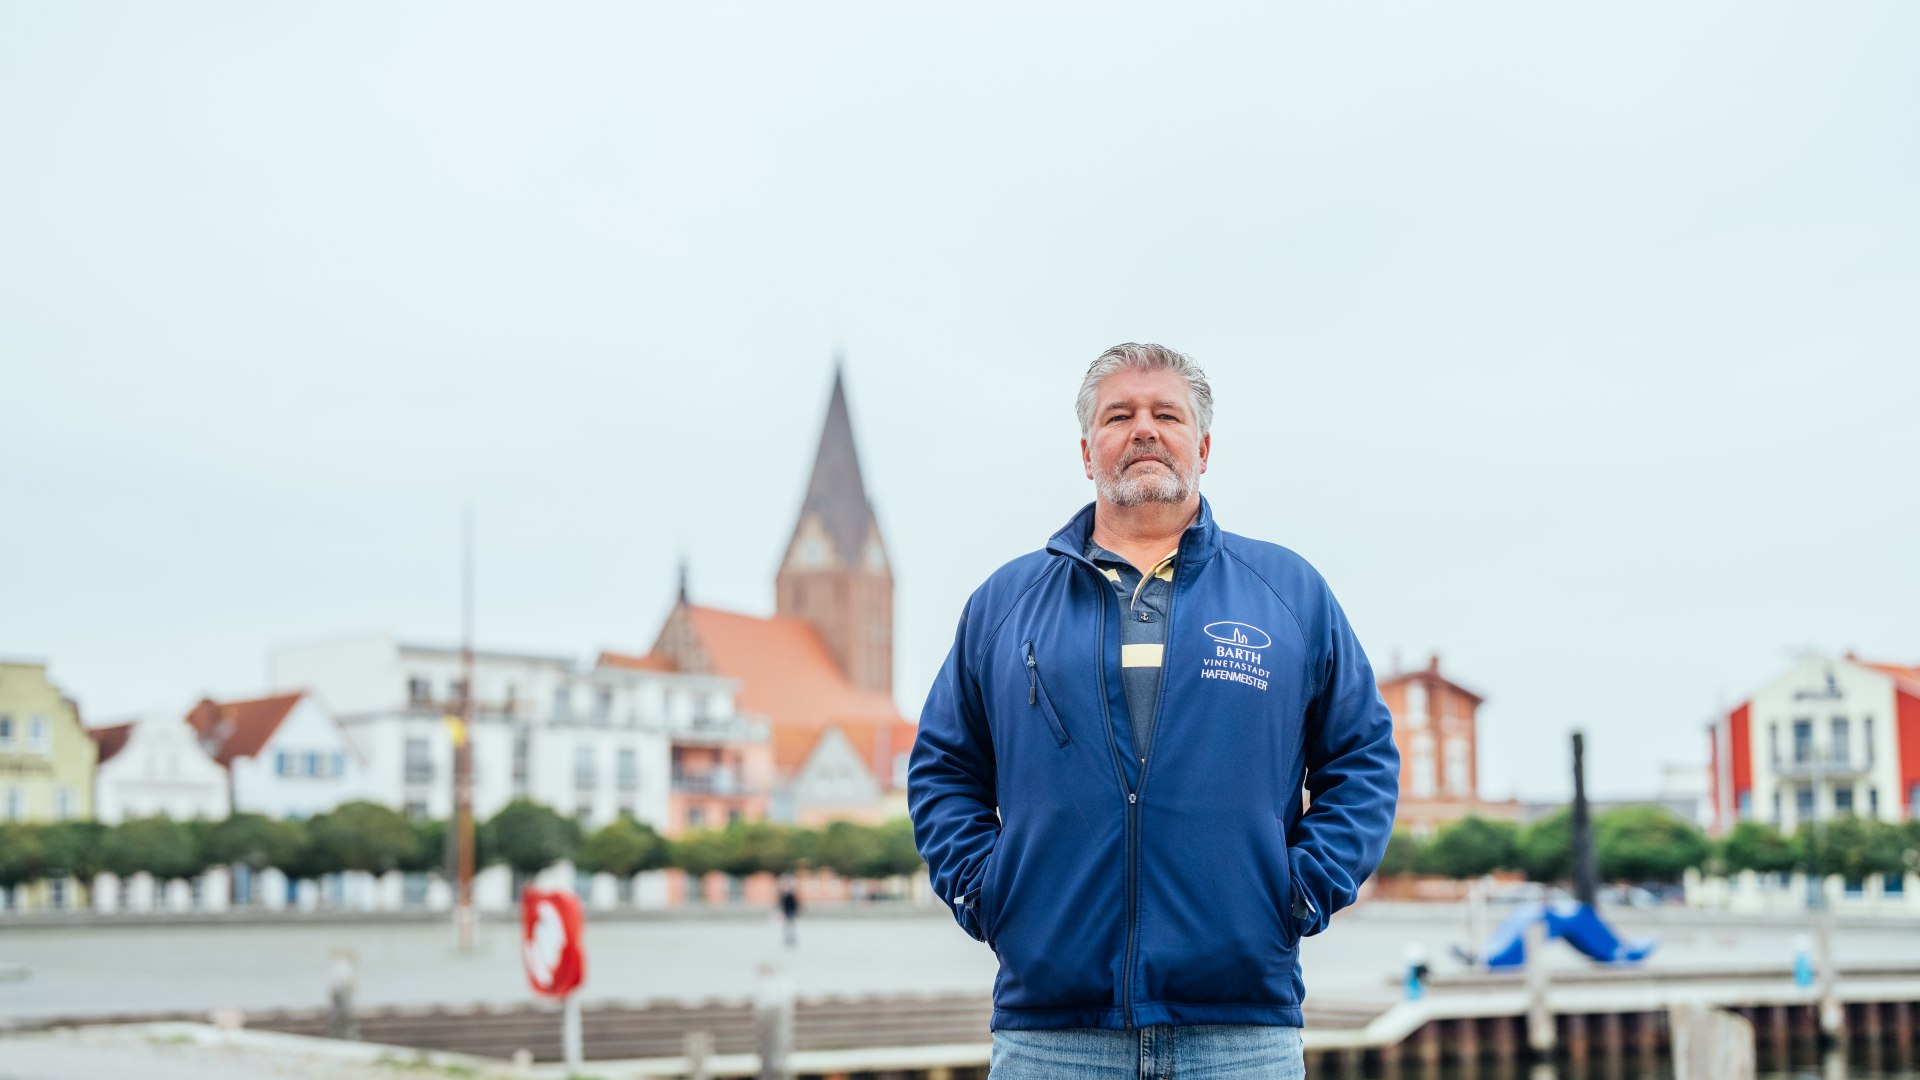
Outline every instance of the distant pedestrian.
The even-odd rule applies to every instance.
[[[778,903],[783,929],[784,944],[790,949],[796,946],[796,922],[801,906],[796,879],[791,874],[781,876],[778,885]]]

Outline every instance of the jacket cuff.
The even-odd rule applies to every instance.
[[[1290,900],[1290,913],[1301,938],[1317,934],[1328,927],[1332,912],[1332,890],[1330,878],[1314,859],[1301,849],[1295,848],[1289,851],[1292,896]]]

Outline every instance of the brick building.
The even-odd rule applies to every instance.
[[[1379,690],[1394,719],[1394,738],[1401,755],[1400,798],[1396,824],[1424,834],[1441,824],[1469,815],[1501,820],[1517,820],[1521,811],[1518,802],[1485,802],[1478,796],[1477,709],[1485,698],[1442,675],[1438,656],[1433,656],[1425,669],[1392,674],[1379,681]]]

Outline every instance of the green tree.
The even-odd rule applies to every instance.
[[[880,872],[875,876],[888,877],[918,873],[925,865],[915,844],[912,823],[908,817],[889,819],[876,827],[879,845],[878,862],[874,868]]]
[[[1433,873],[1453,879],[1475,878],[1517,864],[1517,827],[1510,823],[1491,821],[1470,815],[1441,827],[1426,848],[1425,865]]]
[[[1598,815],[1594,823],[1596,853],[1603,880],[1631,882],[1676,882],[1687,868],[1701,866],[1712,852],[1711,846],[1699,829],[1658,806],[1624,807]]]
[[[1764,874],[1791,872],[1801,866],[1802,854],[1799,844],[1772,827],[1761,822],[1743,821],[1736,824],[1719,843],[1717,853],[1723,868],[1729,875],[1749,870]]]
[[[1898,874],[1906,872],[1907,831],[1900,826],[1848,816],[1816,826],[1809,824],[1803,825],[1796,836],[1811,861],[1814,872],[1823,875],[1839,875],[1852,880],[1883,874]]]
[[[409,826],[414,835],[415,843],[412,855],[397,866],[401,871],[439,874],[450,879],[448,843],[452,835],[447,822],[426,818],[410,820]]]
[[[580,843],[580,827],[574,820],[563,816],[546,806],[523,799],[516,799],[508,804],[488,822],[498,859],[512,868],[518,878],[529,877],[560,861],[572,858]]]
[[[706,875],[722,869],[729,857],[727,839],[721,830],[707,829],[685,833],[671,842],[670,849],[671,865],[685,872],[690,877],[689,894],[696,899],[705,898],[699,883]]]
[[[1527,826],[1520,831],[1516,844],[1519,867],[1532,882],[1550,883],[1569,880],[1572,875],[1572,834],[1571,811],[1564,808]]]
[[[719,869],[731,876],[742,877],[762,872],[779,874],[791,872],[798,864],[792,828],[768,822],[737,822],[728,825],[723,832],[723,859]]]
[[[46,870],[49,877],[73,877],[90,887],[93,878],[103,870],[100,853],[107,827],[96,822],[75,820],[44,825],[41,836],[45,855]]]
[[[849,821],[835,821],[819,832],[814,846],[814,861],[849,881],[880,876],[875,872],[885,864],[881,839],[874,829]]]
[[[418,839],[411,824],[404,815],[390,808],[366,801],[354,801],[312,818],[307,825],[308,840],[316,848],[320,861],[339,870],[386,874],[417,856]]]
[[[0,824],[0,888],[7,888],[39,880],[46,874],[44,829],[36,826],[10,822]]]
[[[107,870],[123,878],[144,872],[161,881],[191,878],[210,865],[197,843],[194,831],[186,824],[159,816],[126,820],[109,828],[103,837],[100,848],[100,863]]]
[[[578,866],[589,873],[602,872],[625,878],[644,871],[658,869],[668,865],[668,844],[652,827],[623,814],[585,838],[581,843],[576,860]]]
[[[1397,827],[1392,832],[1385,854],[1377,871],[1378,875],[1389,876],[1419,873],[1426,864],[1426,844],[1410,830],[1403,827]]]
[[[256,873],[271,868],[284,870],[295,864],[307,842],[306,831],[299,823],[271,818],[257,813],[239,813],[215,824],[208,830],[205,840],[206,854],[211,864],[247,867]]]

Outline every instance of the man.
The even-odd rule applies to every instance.
[[[1322,930],[1382,858],[1397,803],[1398,757],[1369,663],[1323,579],[1293,551],[1221,531],[1197,488],[1210,456],[1211,390],[1199,367],[1165,347],[1127,343],[1108,350],[1089,368],[1077,402],[1083,464],[1097,496],[1039,551],[1007,563],[973,594],[921,716],[907,782],[917,845],[962,928],[997,951],[991,1075],[998,1080],[1116,1077],[1240,1078],[1302,1076],[1299,938]]]

